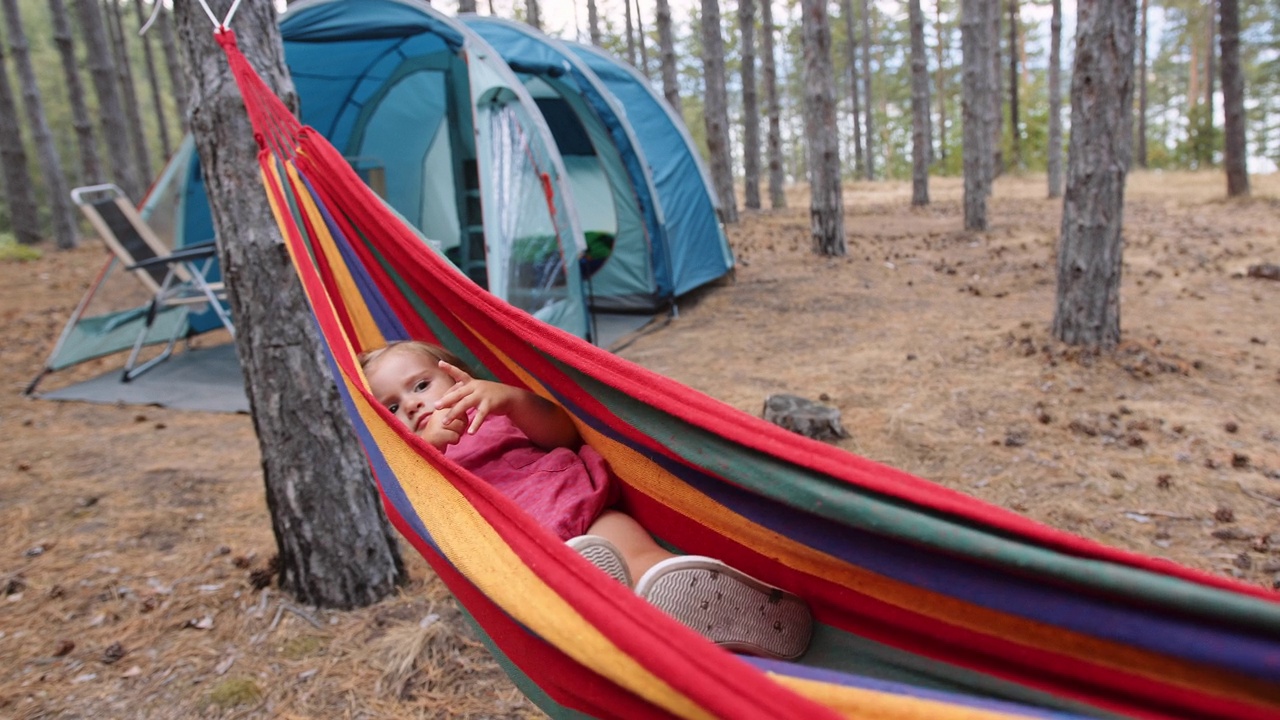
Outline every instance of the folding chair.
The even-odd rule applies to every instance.
[[[170,356],[185,324],[176,324],[164,349],[156,356],[142,363],[137,362],[159,312],[171,307],[183,307],[188,313],[201,305],[208,305],[221,323],[234,338],[234,326],[223,302],[227,298],[222,282],[210,282],[206,279],[216,257],[216,247],[213,241],[171,251],[146,223],[120,188],[112,183],[75,188],[70,195],[117,259],[152,295],[145,321],[136,338],[124,368],[122,380],[128,383]]]

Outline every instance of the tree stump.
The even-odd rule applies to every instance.
[[[840,411],[836,408],[823,405],[799,396],[787,394],[774,394],[765,399],[762,417],[766,420],[798,434],[818,440],[832,440],[850,437],[848,433],[842,426],[840,420]]]

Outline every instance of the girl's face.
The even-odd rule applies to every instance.
[[[392,348],[369,364],[365,369],[372,393],[383,405],[416,434],[422,435],[431,416],[435,411],[435,403],[455,384],[455,380],[439,366],[439,361],[423,353],[407,349]]]

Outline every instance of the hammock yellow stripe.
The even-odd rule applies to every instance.
[[[312,247],[326,256],[345,309],[354,328],[361,347],[371,348],[379,346],[385,342],[381,332],[368,309],[366,302],[349,270],[313,197],[308,193],[296,193],[295,197],[301,210],[306,214],[314,231]],[[301,188],[305,187],[298,175],[296,167],[291,162],[286,169],[295,187]]]
[[[769,673],[775,681],[850,718],[875,718],[879,720],[934,720],[945,717],[949,720],[1014,720],[1025,716],[978,708],[966,707],[948,703],[860,688],[853,688]]]

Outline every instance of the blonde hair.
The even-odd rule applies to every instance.
[[[362,369],[367,369],[380,358],[392,351],[400,351],[411,352],[425,356],[437,361],[444,361],[461,369],[471,375],[471,370],[459,357],[450,351],[438,345],[416,340],[403,340],[391,342],[380,348],[360,353],[357,357]]]

